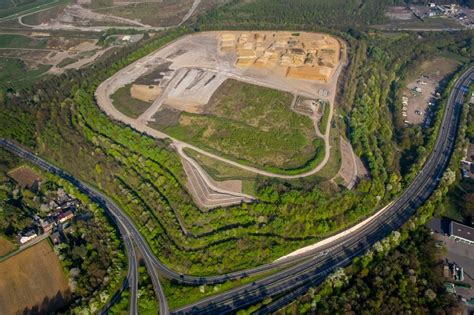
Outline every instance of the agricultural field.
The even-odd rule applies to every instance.
[[[0,257],[3,256],[4,256],[10,252],[15,249],[15,247],[13,243],[12,243],[4,237],[0,236]]]
[[[289,93],[249,84],[234,80],[227,80],[218,89],[204,109],[204,114],[200,115],[185,112],[181,113],[174,126],[164,128],[165,132],[176,138],[189,143],[218,152],[237,160],[243,160],[255,165],[261,165],[285,169],[292,169],[297,168],[314,158],[315,154],[323,147],[323,143],[316,138],[313,123],[310,119],[289,110],[294,96]]]
[[[52,249],[48,241],[43,241],[0,263],[0,299],[0,308],[4,314],[28,313],[32,312],[49,313],[67,304],[70,295],[67,278],[57,256]]]

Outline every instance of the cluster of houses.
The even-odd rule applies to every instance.
[[[47,203],[43,203],[40,207],[41,217],[36,214],[33,217],[34,220],[32,225],[17,235],[17,240],[19,245],[23,245],[37,238],[46,234],[50,236],[51,240],[56,244],[60,242],[61,238],[59,232],[67,222],[74,218],[76,211],[80,204],[80,201],[68,194],[62,188],[58,188],[55,194],[55,197]],[[8,176],[21,186],[35,192],[39,191],[42,180],[40,176],[30,168],[26,166],[22,166],[9,172]]]
[[[76,210],[80,203],[78,200],[67,194],[61,188],[57,190],[57,197],[48,204],[41,204],[41,212],[47,212],[47,216],[42,218],[37,215],[34,216],[34,224],[22,233],[19,234],[17,239],[20,245],[22,245],[44,234],[48,234],[55,245],[61,241],[60,232],[64,225],[74,218]]]

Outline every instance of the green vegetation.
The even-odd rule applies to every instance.
[[[0,57],[0,89],[8,87],[14,85],[18,87],[24,86],[28,86],[46,72],[47,72],[52,65],[45,65],[41,64],[34,68],[26,64],[23,60],[15,58],[6,58]]]
[[[47,39],[43,38],[44,39],[36,39],[26,36],[22,35],[10,34],[0,34],[0,48],[20,48],[37,49],[46,48],[47,43]]]
[[[345,270],[340,269],[330,276],[320,288],[313,290],[286,308],[286,312],[302,314],[313,312],[320,314],[335,314],[351,312],[358,314],[370,313],[379,314],[388,311],[394,314],[398,314],[410,312],[418,314],[423,313],[451,313],[460,309],[455,297],[447,293],[443,285],[441,266],[443,261],[436,256],[439,250],[435,246],[435,242],[425,228],[411,233],[408,239],[398,245],[394,237],[390,243],[379,244],[370,252],[360,259],[357,259],[355,264]]]
[[[348,29],[354,27],[363,27],[384,21],[384,12],[386,5],[395,2],[390,0],[381,1],[377,0],[335,0],[331,1],[319,0],[295,0],[291,1],[279,0],[270,0],[250,1],[234,0],[217,8],[202,16],[198,19],[197,26],[200,30],[213,29],[276,29],[303,30],[312,30],[324,28]]]
[[[138,314],[150,315],[159,314],[159,306],[155,294],[153,287],[152,281],[146,270],[145,266],[139,266],[139,272],[138,295]]]
[[[324,155],[324,144],[321,140],[316,138],[314,128],[311,120],[290,110],[290,105],[294,97],[289,93],[258,86],[234,80],[227,80],[219,88],[211,99],[205,110],[206,114],[202,115],[182,112],[177,125],[164,128],[165,132],[178,139],[224,155],[235,160],[242,160],[249,164],[277,170],[297,170],[314,160],[320,161]]]
[[[128,116],[133,118],[137,118],[142,114],[149,108],[151,104],[135,98],[131,97],[131,83],[122,87],[113,94],[111,96],[114,105],[119,111]]]
[[[329,120],[330,110],[329,106],[331,106],[327,103],[325,103],[321,106],[323,106],[323,114],[319,122],[318,123],[318,127],[321,133],[324,134],[325,134],[328,123],[330,123]]]
[[[122,284],[127,263],[120,237],[112,224],[98,205],[92,202],[69,183],[50,174],[37,169],[34,170],[42,176],[43,182],[39,191],[35,193],[16,184],[6,176],[6,171],[18,165],[20,160],[1,148],[0,151],[0,234],[12,240],[16,237],[18,233],[32,226],[34,215],[45,218],[47,213],[40,211],[41,205],[47,203],[60,187],[68,193],[73,195],[82,202],[76,207],[76,218],[65,227],[62,232],[64,239],[60,244],[55,246],[55,250],[68,274],[72,291],[71,308],[78,313],[94,312],[101,308]]]
[[[44,6],[58,2],[53,0],[8,0],[0,2],[0,18],[4,18],[14,14],[22,12],[23,13],[30,12],[30,10],[40,6]]]

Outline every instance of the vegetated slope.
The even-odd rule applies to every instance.
[[[253,165],[285,169],[296,169],[306,164],[317,155],[324,156],[324,143],[316,138],[314,127],[311,119],[293,112],[290,108],[294,96],[289,93],[233,80],[226,80],[214,94],[206,108],[204,114],[194,114],[182,112],[176,125],[165,128],[165,132],[179,139],[223,154],[237,160],[242,160]]]
[[[398,158],[390,108],[391,103],[386,101],[396,83],[396,78],[404,73],[404,67],[439,50],[435,47],[461,50],[466,47],[470,34],[435,34],[421,40],[415,35],[406,35],[361,37],[360,41],[352,41],[351,67],[345,75],[341,107],[343,118],[337,118],[336,124],[350,123],[353,142],[357,150],[369,164],[373,180],[363,180],[354,191],[339,191],[338,187],[330,183],[318,185],[310,180],[302,180],[291,184],[275,180],[260,181],[256,187],[259,203],[234,206],[203,213],[193,203],[184,187],[185,177],[178,156],[164,142],[144,136],[127,127],[110,121],[96,106],[93,96],[96,86],[115,71],[182,34],[181,29],[150,39],[142,48],[132,47],[126,48],[92,68],[70,72],[58,78],[39,83],[34,88],[1,95],[0,118],[4,123],[0,135],[36,148],[39,153],[79,177],[95,184],[116,200],[137,224],[159,258],[178,271],[196,274],[219,273],[257,265],[274,259],[295,249],[311,243],[353,223],[384,204],[400,191],[404,183],[399,175]]]
[[[45,240],[34,246],[0,263],[0,299],[0,308],[4,314],[28,313],[36,308],[38,312],[48,313],[61,307],[67,304],[70,297],[70,292],[67,279],[57,256],[52,249],[47,240]]]

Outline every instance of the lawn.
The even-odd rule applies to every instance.
[[[50,313],[67,304],[70,294],[69,292],[68,281],[60,262],[47,240],[45,240],[0,263],[0,310],[2,310],[2,314],[11,314]],[[37,308],[35,312],[33,308]]]
[[[148,109],[151,103],[146,102],[133,98],[130,91],[131,87],[131,84],[129,84],[119,89],[113,94],[111,96],[114,105],[119,111],[128,116],[134,118],[138,117]]]
[[[312,120],[306,116],[300,115],[290,110],[293,94],[268,88],[249,84],[234,80],[228,80],[223,83],[212,97],[203,114],[194,114],[182,112],[174,125],[163,127],[164,131],[173,137],[227,157],[248,164],[274,170],[296,170],[307,165],[324,154],[324,142],[316,136]]]

